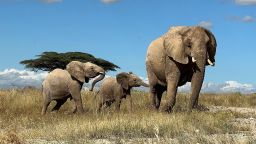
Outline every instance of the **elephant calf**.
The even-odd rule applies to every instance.
[[[44,99],[43,103],[42,114],[43,116],[45,114],[48,106],[52,100],[56,100],[57,104],[55,106],[52,110],[53,111],[57,111],[66,101],[69,98],[74,100],[75,106],[73,112],[83,112],[82,102],[81,97],[81,89],[84,82],[89,82],[89,79],[101,75],[93,81],[91,89],[92,90],[95,84],[99,81],[103,79],[105,75],[105,72],[103,68],[99,66],[89,62],[84,63],[76,61],[72,61],[66,66],[66,70],[58,69],[56,69],[49,73],[49,74],[43,82],[42,86],[43,90],[43,95]]]
[[[120,109],[121,100],[124,98],[127,98],[125,97],[130,96],[130,104],[132,109],[132,101],[130,93],[130,89],[131,91],[132,87],[136,87],[143,86],[148,87],[148,84],[144,83],[139,77],[132,73],[127,73],[123,72],[116,75],[116,78],[111,77],[104,80],[100,88],[99,94],[100,96],[98,111],[100,111],[103,105],[105,105],[108,107],[114,102],[116,102],[116,110],[119,111]]]

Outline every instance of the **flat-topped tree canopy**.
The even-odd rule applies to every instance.
[[[100,66],[106,71],[116,71],[117,68],[121,68],[120,67],[106,60],[99,58],[97,58],[90,54],[81,52],[68,52],[64,53],[50,52],[43,52],[43,53],[39,55],[38,54],[36,59],[32,59],[20,61],[22,62],[19,63],[25,65],[25,68],[32,69],[30,70],[36,71],[40,70],[45,71],[51,71],[57,68],[65,69],[67,64],[72,61],[89,62],[91,62]]]

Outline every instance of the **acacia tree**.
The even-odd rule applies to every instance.
[[[86,62],[91,62],[100,66],[106,71],[116,71],[117,68],[121,68],[120,67],[110,62],[100,58],[97,58],[92,55],[87,53],[77,52],[68,52],[64,53],[50,52],[43,52],[43,53],[39,55],[38,54],[36,59],[32,59],[20,61],[22,62],[19,63],[25,65],[25,67],[34,71],[42,70],[43,71],[51,71],[57,68],[65,69],[67,64],[72,61],[77,60],[75,61]]]

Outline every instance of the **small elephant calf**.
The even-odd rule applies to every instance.
[[[132,101],[130,91],[133,88],[131,87],[136,87],[143,86],[148,87],[148,84],[144,83],[139,77],[132,73],[127,73],[123,72],[116,75],[116,78],[111,77],[104,80],[100,88],[99,95],[100,97],[98,111],[100,111],[103,105],[106,105],[106,107],[110,107],[113,102],[116,102],[116,110],[119,111],[120,109],[121,100],[124,98],[127,98],[125,97],[130,96],[130,100],[131,108],[132,110]]]

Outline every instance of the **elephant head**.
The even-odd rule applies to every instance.
[[[127,73],[123,72],[121,73],[119,73],[116,77],[117,81],[122,87],[123,88],[127,90],[132,87],[137,87],[141,86],[148,87],[149,85],[142,81],[144,80],[141,79],[136,75],[131,72]]]
[[[200,59],[205,59],[206,61],[206,65],[214,65],[215,60],[216,46],[217,46],[215,38],[211,32],[201,27],[193,27],[180,26],[176,27],[172,27],[163,37],[164,41],[163,45],[167,55],[174,60],[182,64],[188,64],[190,60],[193,62],[195,62]]]
[[[70,75],[82,83],[86,82],[87,83],[88,83],[90,78],[93,78],[99,75],[99,77],[95,79],[92,83],[92,86],[90,90],[93,90],[94,87],[97,82],[101,80],[105,77],[105,70],[101,67],[97,65],[90,62],[83,63],[78,61],[72,61],[66,66],[66,70],[70,73]]]

